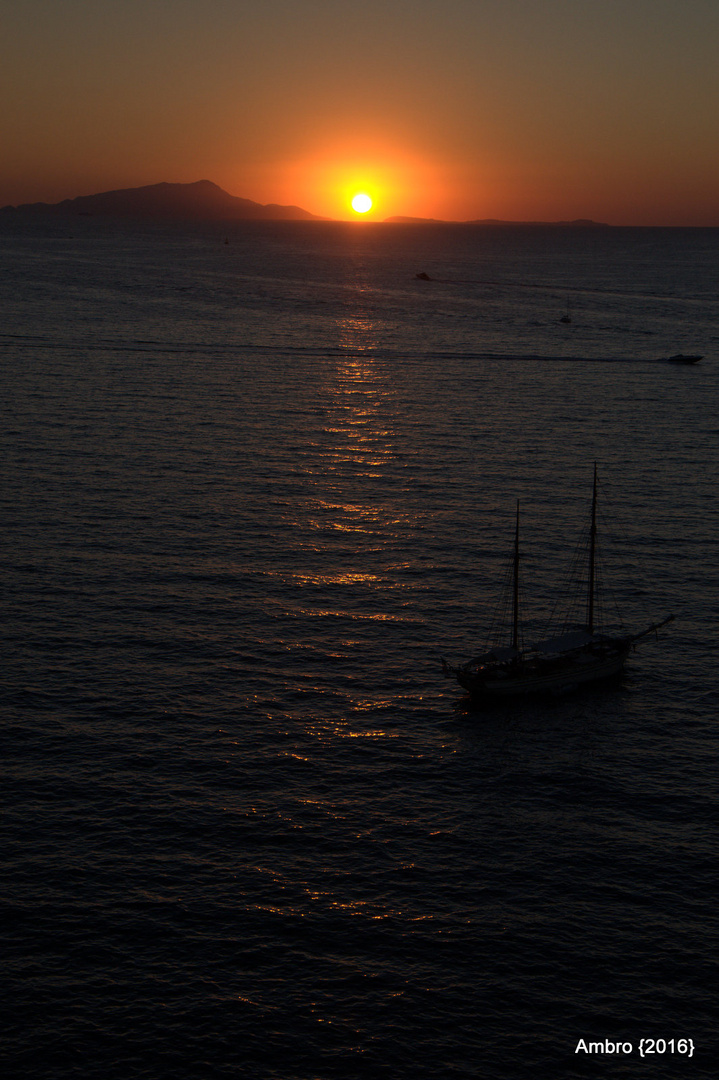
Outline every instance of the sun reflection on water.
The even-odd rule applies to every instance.
[[[371,318],[363,314],[353,314],[337,321],[339,344],[344,348],[357,352],[363,352],[378,348],[378,328]]]
[[[292,740],[285,752],[296,763],[307,761],[308,740],[370,749],[372,742],[393,737],[391,724],[384,728],[384,717],[396,713],[398,702],[386,700],[386,679],[380,678],[374,687],[361,659],[367,642],[385,640],[390,652],[398,641],[419,641],[424,616],[413,608],[408,591],[419,586],[405,574],[407,545],[420,523],[413,487],[408,498],[406,452],[399,449],[404,420],[398,408],[402,397],[397,381],[396,358],[382,355],[380,328],[359,307],[336,322],[338,348],[316,367],[317,381],[298,402],[296,415],[303,417],[301,435],[296,440],[295,466],[280,513],[288,541],[288,559],[279,559],[266,571],[276,583],[266,604],[270,615],[277,617],[277,635],[268,645],[268,660],[275,663],[268,683],[280,681],[287,693],[288,736]],[[299,746],[294,739],[300,719],[302,734]]]
[[[349,584],[353,584],[361,582],[378,582],[383,579],[378,575],[373,573],[336,572],[338,573],[313,574],[293,573],[292,578],[300,584],[326,585]]]
[[[370,320],[346,319],[338,326],[340,342],[346,348],[353,350],[352,354],[341,356],[334,371],[327,379],[324,388],[329,416],[322,430],[322,438],[316,448],[324,471],[340,473],[349,471],[347,479],[382,479],[384,467],[395,457],[394,430],[387,418],[392,416],[393,389],[383,362],[369,354],[368,350],[376,347]],[[356,499],[347,500],[335,499],[333,503],[345,513],[357,513],[360,507]],[[347,522],[337,520],[336,528],[347,529]],[[371,509],[363,504],[360,509],[366,514]]]

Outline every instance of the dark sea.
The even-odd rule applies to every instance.
[[[24,218],[6,213],[0,225],[3,655],[2,1075],[9,1080],[549,1080],[567,1077],[716,1078],[719,1054],[717,713],[719,230],[374,225],[370,223],[120,224],[93,218]],[[623,625],[636,632],[673,613],[676,621],[639,642],[621,682],[557,698],[475,712],[440,666],[476,656],[496,608],[520,500],[526,627],[530,636],[565,592],[565,575],[587,518],[597,462],[604,577]],[[696,367],[665,362],[676,352],[705,354]]]

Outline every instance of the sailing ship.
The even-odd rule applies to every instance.
[[[619,675],[636,642],[674,620],[672,615],[636,633],[605,634],[596,627],[597,597],[597,473],[595,464],[589,538],[584,624],[579,627],[523,648],[520,640],[519,529],[519,503],[517,507],[513,558],[511,571],[512,613],[509,643],[493,647],[463,665],[455,667],[442,660],[445,677],[455,677],[476,704],[496,702],[527,695],[560,694]]]

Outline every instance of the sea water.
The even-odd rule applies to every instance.
[[[2,483],[4,868],[5,1076],[31,1079],[315,1080],[715,1075],[717,783],[716,534],[719,231],[267,223],[213,226],[116,224],[93,218],[21,218],[5,215],[0,230]],[[563,594],[564,571],[587,518],[594,462],[598,466],[604,572],[620,624],[635,632],[672,613],[676,622],[641,642],[618,685],[477,714],[442,674],[440,656],[461,662],[476,654],[495,608],[520,500],[524,619],[531,634]],[[675,352],[705,354],[696,367],[665,362]],[[607,1059],[598,1042],[632,1046]],[[659,1053],[641,1039],[676,1040]]]

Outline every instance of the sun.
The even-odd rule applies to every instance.
[[[365,193],[358,193],[352,198],[351,205],[354,211],[359,214],[365,214],[372,208],[373,202],[369,195]]]

